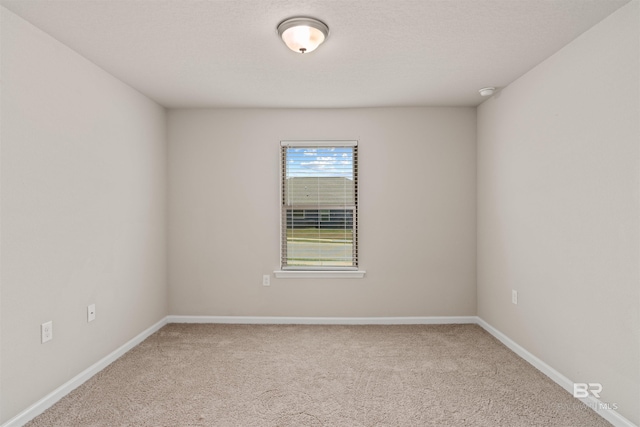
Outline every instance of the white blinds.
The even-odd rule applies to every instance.
[[[282,269],[334,270],[358,268],[357,234],[358,195],[357,156],[357,141],[281,141],[282,179],[282,212],[281,259]]]

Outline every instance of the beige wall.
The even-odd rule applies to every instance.
[[[165,110],[7,10],[0,7],[2,32],[1,214],[2,251],[1,258],[1,423],[9,419],[167,315],[165,229],[166,175]],[[46,344],[40,344],[40,324],[53,319],[54,339]],[[96,303],[97,319],[89,324],[86,319],[86,310],[89,303]]]
[[[640,280],[639,273],[640,211],[639,206],[640,142],[638,1],[633,1],[593,28],[478,108],[478,315],[574,382],[600,382],[603,386],[601,401],[617,404],[622,415],[639,425],[640,379]],[[511,304],[511,289],[519,291],[519,305]]]
[[[474,108],[383,108],[379,109],[281,110],[170,110],[169,115],[169,249],[170,313],[177,315],[322,316],[457,316],[476,314],[475,281],[475,143],[476,120]],[[279,268],[279,141],[286,139],[359,139],[360,181],[360,262],[367,273],[364,279],[273,279],[270,287],[262,287],[262,276]]]

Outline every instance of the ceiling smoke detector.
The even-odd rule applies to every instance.
[[[495,91],[495,87],[486,87],[479,90],[479,93],[484,97],[493,95]]]
[[[324,42],[328,35],[329,29],[326,24],[316,19],[307,17],[294,17],[281,22],[277,27],[278,34],[286,45],[293,51],[299,53],[307,53],[311,52]]]

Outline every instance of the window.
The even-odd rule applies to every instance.
[[[358,235],[357,230],[358,206],[357,141],[281,141],[281,159],[282,163],[281,192],[282,219],[281,230],[281,270],[314,270],[327,271],[358,270]]]

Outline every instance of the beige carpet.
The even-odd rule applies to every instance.
[[[27,425],[31,427],[42,426],[195,426],[488,426],[569,426],[582,427],[611,425],[476,325],[357,326],[169,324],[81,386]]]

